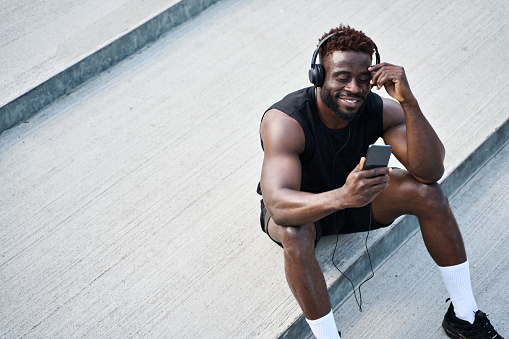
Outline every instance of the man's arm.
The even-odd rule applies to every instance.
[[[298,122],[284,113],[277,110],[270,110],[265,114],[261,127],[260,132],[264,147],[264,158],[260,183],[262,188],[263,198],[268,211],[276,224],[287,226],[298,226],[314,222],[340,209],[364,206],[370,202],[387,186],[389,169],[376,169],[368,171],[359,171],[364,161],[363,159],[359,165],[349,176],[344,186],[337,189],[317,194],[300,191],[301,175],[301,166],[299,154],[303,152],[305,144],[304,132]]]
[[[385,86],[386,92],[400,103],[384,98],[384,131],[383,138],[385,143],[393,146],[393,153],[396,157],[416,179],[424,183],[432,183],[438,181],[444,173],[445,148],[434,130],[421,111],[417,101],[410,89],[403,67],[384,63],[368,68],[375,73],[372,80],[376,85],[378,89]]]

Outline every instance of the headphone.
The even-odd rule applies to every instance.
[[[338,34],[338,35],[343,33],[343,31],[338,31],[338,32],[330,34],[321,41],[315,50],[311,62],[311,67],[308,72],[309,79],[312,84],[316,87],[322,87],[325,79],[325,71],[324,67],[320,64],[316,64],[316,59],[318,55],[320,47],[330,38],[334,35]],[[376,64],[380,64],[380,55],[377,48],[376,44],[374,44]]]

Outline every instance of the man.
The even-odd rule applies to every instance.
[[[472,293],[468,263],[461,234],[447,200],[437,182],[444,173],[444,146],[422,113],[409,85],[403,67],[385,63],[371,65],[376,45],[362,32],[341,25],[323,36],[319,45],[321,70],[310,70],[310,80],[316,85],[290,94],[267,110],[262,118],[260,134],[264,156],[259,191],[263,196],[260,221],[262,228],[272,240],[283,247],[286,278],[291,290],[298,302],[316,338],[339,338],[332,312],[325,280],[313,250],[322,235],[358,232],[388,226],[399,216],[409,214],[417,216],[426,248],[439,268],[451,299],[450,307],[443,320],[443,328],[451,338],[501,338],[492,327],[485,314],[478,310]],[[362,171],[368,146],[380,137],[392,147],[394,156],[405,166],[406,170],[385,167]],[[383,99],[370,91],[373,84],[378,89],[383,87],[394,100]]]

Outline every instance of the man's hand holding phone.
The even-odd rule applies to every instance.
[[[374,199],[381,191],[387,187],[390,179],[389,174],[393,169],[387,167],[392,148],[390,146],[370,145],[368,152],[367,157],[362,157],[360,162],[347,178],[345,183],[342,188],[346,190],[345,195],[347,198],[349,207],[353,208],[365,206],[374,200]]]

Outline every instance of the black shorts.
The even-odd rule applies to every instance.
[[[354,208],[341,210],[334,213],[314,222],[316,232],[315,247],[322,236],[363,232],[389,226],[392,222],[386,225],[379,225],[374,219],[371,212],[371,203],[361,208]],[[264,231],[268,236],[268,223],[271,218],[266,208],[262,198],[261,203],[261,207],[260,222],[263,233]],[[280,243],[271,238],[275,242],[282,247]]]

